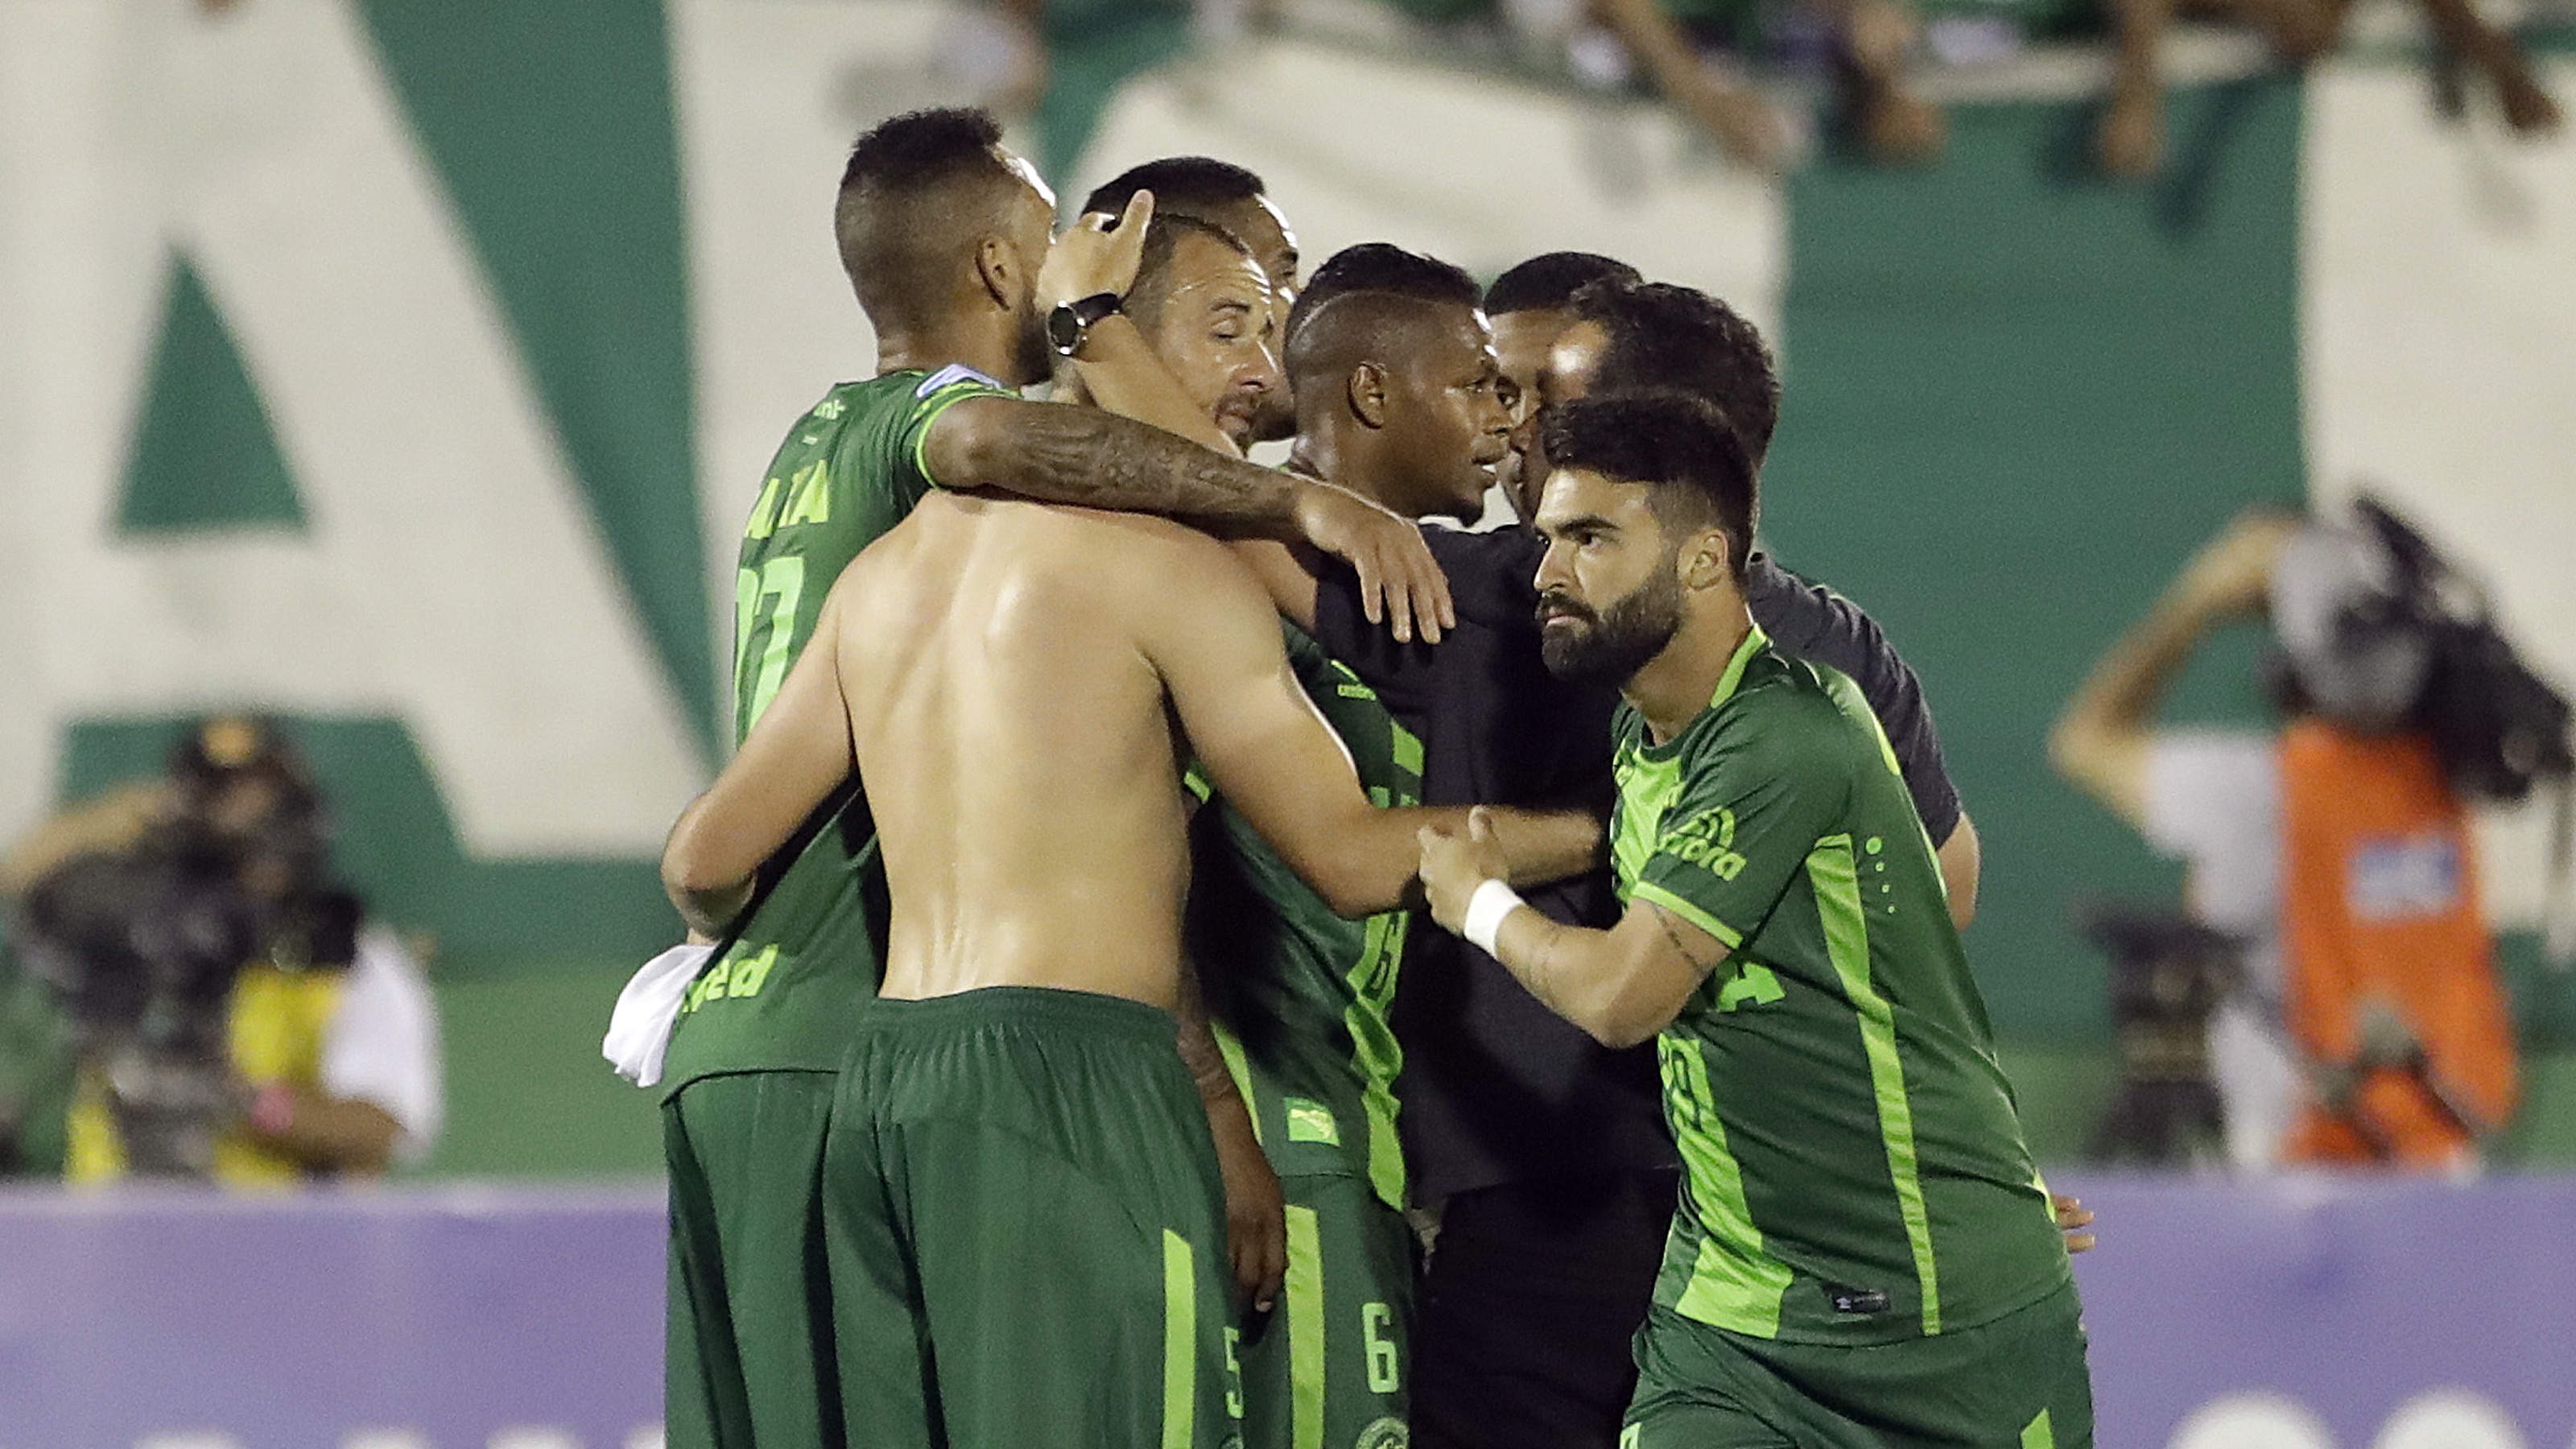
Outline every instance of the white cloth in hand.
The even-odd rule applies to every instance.
[[[620,992],[601,1050],[620,1076],[640,1087],[651,1088],[661,1080],[665,1054],[685,993],[713,953],[713,946],[692,944],[672,947],[644,964]]]

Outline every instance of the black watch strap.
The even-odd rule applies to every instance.
[[[1117,293],[1101,292],[1058,306],[1050,313],[1047,324],[1050,345],[1060,356],[1071,358],[1077,354],[1091,327],[1120,308],[1122,299]]]

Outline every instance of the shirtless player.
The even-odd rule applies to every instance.
[[[663,867],[673,897],[696,929],[716,933],[750,896],[754,871],[857,766],[884,848],[892,922],[881,994],[846,1062],[824,1171],[846,1432],[871,1444],[1215,1444],[1231,1433],[1215,1164],[1198,1095],[1172,1044],[1186,869],[1181,740],[1224,794],[1339,913],[1387,909],[1410,883],[1416,828],[1460,811],[1376,811],[1288,671],[1270,600],[1219,543],[1161,519],[936,493],[842,573],[807,649],[732,764],[675,826]],[[1506,816],[1506,853],[1532,876],[1572,867],[1598,849],[1595,823],[1582,817]]]

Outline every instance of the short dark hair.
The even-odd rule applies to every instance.
[[[1267,189],[1261,177],[1245,167],[1202,155],[1156,159],[1134,166],[1091,191],[1082,204],[1082,213],[1120,214],[1140,189],[1153,192],[1157,212],[1174,211],[1195,214],[1203,210],[1251,201]]]
[[[996,118],[981,108],[950,107],[918,110],[894,116],[863,133],[853,145],[842,176],[841,189],[845,194],[864,185],[892,191],[928,186],[959,169],[984,165],[1001,144],[1002,130]]]
[[[1122,308],[1140,327],[1154,327],[1170,294],[1172,265],[1183,237],[1196,236],[1215,242],[1259,268],[1248,245],[1232,231],[1199,218],[1179,213],[1164,213],[1158,210],[1148,224],[1135,279],[1128,292]]]
[[[1471,274],[1453,263],[1384,242],[1356,244],[1332,255],[1314,270],[1300,294],[1286,324],[1286,336],[1293,339],[1303,321],[1335,298],[1362,292],[1386,294],[1421,302],[1479,307],[1483,297]]]
[[[1593,395],[1546,409],[1541,422],[1545,452],[1552,468],[1577,469],[1652,488],[1648,504],[1667,530],[1715,525],[1728,538],[1730,570],[1741,585],[1759,510],[1758,480],[1737,430],[1721,410],[1699,398],[1672,389]]]
[[[1487,314],[1497,316],[1513,312],[1564,308],[1580,288],[1605,279],[1634,283],[1642,280],[1642,274],[1632,265],[1600,254],[1577,251],[1557,251],[1530,258],[1502,272],[1485,291],[1483,302]]]
[[[857,138],[842,174],[835,209],[835,231],[842,262],[863,307],[877,323],[914,321],[907,311],[938,304],[967,235],[999,224],[999,202],[1025,183],[1001,151],[1002,130],[992,114],[977,108],[941,108],[908,112],[883,122]]]
[[[1771,353],[1756,327],[1722,301],[1693,289],[1672,284],[1601,280],[1574,292],[1568,305],[1576,320],[1597,323],[1608,335],[1608,344],[1592,393],[1671,389],[1694,395],[1717,407],[1737,429],[1745,457],[1758,468],[1767,451],[1778,414],[1780,388]]]

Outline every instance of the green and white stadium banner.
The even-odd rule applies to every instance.
[[[832,184],[851,136],[893,110],[953,98],[931,63],[954,13],[905,0],[255,0],[0,0],[0,836],[24,830],[56,800],[150,765],[175,720],[209,707],[255,706],[295,719],[339,797],[346,860],[398,920],[437,932],[459,957],[630,958],[671,934],[650,866],[671,817],[718,760],[734,537],[782,426],[872,354],[829,237]],[[1823,156],[1781,183],[1731,170],[1658,108],[1475,70],[1420,42],[1360,45],[1293,31],[1115,80],[1122,63],[1079,64],[1031,138],[1069,197],[1137,159],[1209,151],[1260,169],[1314,257],[1368,238],[1434,250],[1486,275],[1541,249],[1598,249],[1736,301],[1782,348],[1788,400],[1767,480],[1766,537],[1777,554],[1867,604],[1923,673],[1988,856],[1986,903],[1971,943],[2003,1033],[2020,1041],[2101,1042],[2100,967],[2065,924],[2079,895],[2170,891],[2172,876],[2046,772],[2046,724],[2093,658],[2201,540],[2242,504],[2383,488],[2489,580],[2515,633],[2561,682],[2576,671],[2576,142],[2515,143],[2486,114],[2443,120],[2411,62],[2354,58],[2296,76],[2234,71],[2177,91],[2167,175],[2143,187],[2100,182],[2082,161],[2096,102],[2090,78],[1959,103],[1944,165],[1892,175]],[[2537,822],[2495,821],[2485,861],[2498,922],[2528,927],[2540,897]],[[2178,713],[2255,719],[2250,637],[2229,640],[2187,680]],[[2576,1036],[2563,991],[2532,987],[2525,1023]],[[2576,99],[2576,64],[2547,70]]]

